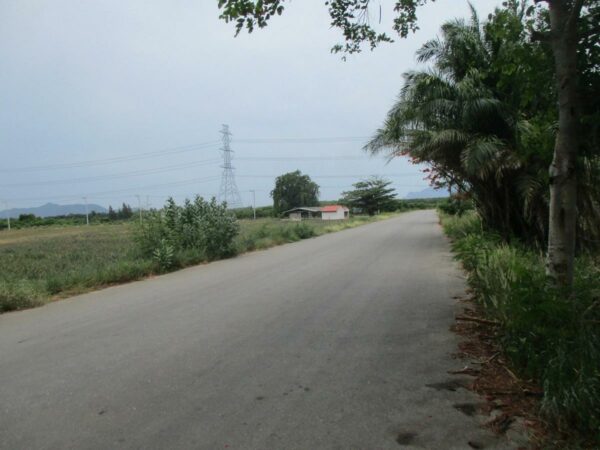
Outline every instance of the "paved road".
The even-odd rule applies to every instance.
[[[451,356],[458,340],[449,330],[456,304],[452,297],[464,289],[433,211],[419,211],[369,225],[77,297],[36,309],[0,316],[0,449],[153,449],[375,449],[420,448],[432,449],[469,448],[469,439],[489,447],[499,445],[469,417],[452,405],[478,401],[471,393],[454,385],[457,378],[446,373],[461,366]]]

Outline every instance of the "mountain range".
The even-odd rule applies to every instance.
[[[410,192],[403,198],[408,199],[418,199],[439,198],[443,198],[448,197],[447,191],[443,190],[437,190],[431,187],[429,187],[417,192]]]

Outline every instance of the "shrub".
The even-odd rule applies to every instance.
[[[2,280],[0,283],[0,312],[5,312],[37,306],[42,303],[43,290],[38,286],[30,281],[26,280]]]
[[[588,436],[593,435],[600,441],[600,332],[597,327],[600,322],[600,269],[591,258],[579,257],[577,261],[573,294],[569,296],[547,285],[542,255],[517,244],[502,243],[498,236],[483,231],[475,213],[468,213],[461,216],[443,216],[442,220],[445,230],[453,240],[453,249],[467,271],[469,285],[473,288],[488,314],[501,323],[501,341],[506,355],[523,376],[537,379],[544,388],[542,411],[546,416],[564,429],[575,429]]]
[[[252,207],[237,208],[232,211],[235,215],[238,220],[245,219],[253,219],[256,212],[256,218],[268,218],[276,216],[273,206],[264,206],[262,207],[257,207],[255,212]]]
[[[305,239],[313,237],[316,235],[314,228],[305,223],[299,223],[297,224],[296,224],[293,230],[296,236],[300,239]]]
[[[164,271],[172,268],[174,264],[174,248],[166,239],[162,239],[157,247],[153,250],[153,258],[157,263],[160,270]]]
[[[210,259],[216,259],[230,256],[235,254],[235,238],[239,231],[239,226],[234,215],[228,211],[225,203],[219,205],[214,198],[209,203],[198,195],[193,202],[186,199],[183,206],[177,206],[172,198],[168,199],[165,207],[161,210],[150,213],[139,227],[136,236],[139,248],[143,255],[152,257],[158,264],[161,270],[166,270],[176,265],[179,257],[185,253],[186,260],[195,259],[200,259],[200,255]]]
[[[469,200],[463,199],[459,197],[454,196],[438,203],[438,208],[446,214],[450,215],[454,215],[461,216],[468,211],[473,210],[473,203]]]
[[[231,256],[235,253],[235,245],[234,240],[239,232],[239,225],[234,215],[227,213],[226,203],[218,204],[214,198],[209,202],[205,202],[197,196],[196,201],[197,214],[201,233],[201,244],[207,256],[211,259],[221,258]]]

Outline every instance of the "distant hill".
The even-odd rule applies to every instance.
[[[448,197],[448,192],[444,190],[437,190],[431,187],[430,187],[417,192],[410,192],[403,198],[408,199],[418,199],[439,198]]]
[[[5,218],[9,216],[12,218],[18,218],[20,214],[33,214],[38,217],[49,217],[70,215],[77,214],[85,214],[86,209],[84,204],[79,204],[61,205],[52,203],[48,203],[39,207],[25,208],[16,208],[0,211],[0,218]],[[106,213],[107,209],[102,206],[95,204],[88,204],[88,212]]]

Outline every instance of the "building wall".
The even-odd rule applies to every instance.
[[[339,208],[336,212],[323,212],[322,215],[322,219],[325,220],[343,220],[348,218],[344,213],[344,209]]]

